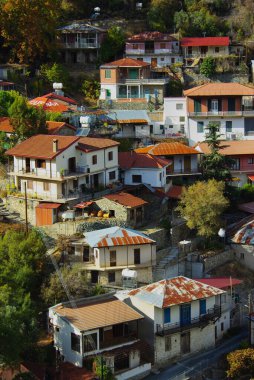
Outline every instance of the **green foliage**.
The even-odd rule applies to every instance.
[[[85,98],[86,99],[98,100],[100,93],[100,84],[98,81],[94,80],[89,80],[87,79],[83,81],[82,86],[82,92]]]
[[[227,374],[228,378],[233,379],[240,379],[241,377],[242,376],[247,375],[249,379],[251,377],[254,375],[254,349],[252,348],[248,348],[246,349],[238,350],[231,352],[227,355],[227,359],[229,367]]]
[[[9,116],[8,111],[10,107],[16,98],[18,95],[19,97],[19,93],[15,91],[0,91],[0,116],[3,117],[7,117]]]
[[[63,121],[63,117],[61,113],[55,112],[46,112],[46,121]]]
[[[69,72],[68,71],[64,66],[58,63],[53,63],[52,65],[48,64],[44,64],[40,66],[40,73],[43,78],[49,83],[52,84],[56,82],[57,83],[63,83],[63,87],[67,89],[70,84],[70,80],[71,81]]]
[[[24,373],[19,373],[12,379],[15,380],[36,380],[36,378],[33,374],[29,372],[24,372],[26,373],[22,372]]]
[[[224,155],[220,154],[219,150],[224,147],[219,140],[221,135],[220,135],[219,131],[220,127],[219,123],[215,122],[209,122],[207,128],[208,132],[206,135],[206,139],[205,141],[208,145],[210,149],[211,153],[203,156],[201,165],[203,173],[203,177],[206,179],[213,178],[219,181],[222,180],[231,181],[231,176],[230,167],[234,162],[233,160]]]
[[[124,31],[118,26],[114,26],[109,29],[106,37],[102,43],[101,46],[99,54],[100,54],[100,61],[103,62],[108,62],[115,59],[123,51],[125,43],[126,36]]]
[[[109,380],[115,380],[115,377],[110,367],[107,366],[103,357],[97,357],[95,360],[95,371],[97,375],[98,375],[100,379]]]
[[[162,32],[172,29],[172,26],[174,18],[174,13],[179,10],[179,1],[177,0],[151,0],[151,2],[147,16],[149,25],[152,29],[161,31]]]
[[[118,151],[121,152],[125,152],[131,150],[133,147],[133,142],[130,140],[132,139],[124,138],[117,141],[121,144],[118,147]]]
[[[224,195],[224,182],[218,182],[211,178],[208,182],[197,182],[184,190],[181,199],[177,208],[181,216],[187,220],[187,226],[191,229],[196,229],[199,236],[203,236],[208,238],[214,235],[217,235],[221,222],[220,217],[222,213],[228,206],[228,201]]]
[[[208,78],[210,78],[215,74],[215,70],[216,66],[215,61],[213,57],[208,56],[203,59],[203,61],[200,66],[200,73],[204,75]]]

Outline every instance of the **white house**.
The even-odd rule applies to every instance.
[[[116,226],[84,233],[84,238],[75,240],[71,242],[68,252],[68,260],[73,263],[76,262],[79,267],[85,269],[90,277],[92,283],[118,285],[122,286],[122,271],[126,268],[135,270],[137,274],[137,281],[143,283],[148,283],[152,281],[152,269],[156,262],[156,242],[140,232],[127,228],[123,228]]]
[[[66,200],[80,197],[85,188],[92,188],[96,189],[99,185],[106,186],[118,180],[118,142],[108,139],[71,136],[47,135],[36,135],[24,141],[5,152],[14,157],[14,165],[13,170],[10,174],[14,179],[16,187],[22,194],[26,185],[28,196],[49,200],[65,202]]]
[[[118,380],[130,379],[136,376],[144,377],[150,372],[151,364],[143,361],[143,354],[140,348],[140,342],[138,338],[138,326],[142,324],[143,316],[139,313],[116,298],[112,294],[88,298],[77,301],[77,307],[73,308],[70,303],[62,303],[54,306],[49,309],[49,318],[54,340],[54,346],[61,357],[63,361],[71,363],[78,367],[92,368],[95,358],[99,357],[104,361],[104,365],[110,368]]]
[[[222,308],[222,298],[226,293],[225,291],[182,276],[164,280],[130,291],[125,301],[145,316],[144,327],[140,332],[140,337],[146,339],[154,349],[154,360],[156,365],[161,365],[178,360],[182,356],[204,350],[215,346],[216,340],[226,332],[230,325],[230,311]],[[221,323],[217,329],[215,323],[220,318]],[[125,298],[122,294],[118,296]]]
[[[186,97],[168,97],[164,99],[164,110],[163,119],[165,130],[165,135],[169,137],[179,133],[183,135],[188,136],[187,126],[188,126],[187,112]]]
[[[137,153],[134,151],[129,152],[119,152],[119,164],[121,172],[121,179],[125,185],[133,185],[146,184],[156,188],[159,188],[165,190],[169,189],[170,183],[167,183],[166,174],[166,169],[172,162],[168,160],[153,156],[149,154]]]

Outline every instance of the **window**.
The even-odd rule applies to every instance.
[[[75,255],[75,246],[69,246],[67,249],[68,255]]]
[[[116,251],[110,251],[110,264],[111,268],[112,266],[116,266]]]
[[[232,121],[226,121],[226,132],[232,132]]]
[[[109,172],[109,180],[114,180],[116,178],[115,171],[111,171],[113,172]]]
[[[27,189],[28,189],[32,190],[33,188],[33,181],[29,180],[27,182]]]
[[[73,351],[80,352],[80,335],[76,335],[75,333],[71,333],[71,348]]]
[[[170,351],[171,349],[171,336],[169,335],[164,337],[165,341],[165,351]]]
[[[180,122],[185,122],[185,116],[180,116],[179,119]]]
[[[142,181],[142,175],[132,175],[132,182],[135,183],[141,183]]]
[[[139,45],[137,44],[133,44],[132,48],[134,49],[138,49],[139,47]]]
[[[183,108],[183,104],[181,103],[177,103],[176,106],[177,111],[178,110],[182,110]]]
[[[140,264],[140,249],[138,248],[136,249],[134,249],[134,264]]]
[[[93,155],[92,158],[92,163],[93,165],[97,164],[97,155]]]
[[[108,272],[108,283],[114,283],[115,281],[115,272]]]
[[[224,331],[224,323],[222,321],[221,326],[221,331]]]
[[[106,98],[111,98],[111,90],[107,89],[106,90]]]
[[[240,253],[240,259],[243,260],[244,260],[244,253]]]
[[[204,131],[204,122],[200,121],[198,121],[197,124],[197,133],[203,133]]]
[[[252,157],[250,158],[248,158],[248,164],[249,164],[253,165],[254,163],[254,158]]]
[[[206,314],[206,299],[203,299],[199,301],[200,311],[200,315],[202,315]]]
[[[188,51],[188,55],[192,55],[192,46],[189,46],[187,50]]]
[[[124,325],[122,322],[121,324],[113,325],[113,336],[116,337],[120,337],[124,336]]]
[[[159,174],[160,181],[162,181],[162,173]]]
[[[170,323],[171,319],[171,315],[170,308],[165,308],[164,311],[164,324],[166,323]]]
[[[111,77],[111,70],[110,69],[106,69],[105,72],[105,77],[106,79],[110,79]]]
[[[160,58],[160,61],[164,61],[165,59],[164,58]]]
[[[160,43],[160,49],[166,49],[166,43]]]
[[[226,299],[226,294],[222,294],[221,297],[221,302],[222,304],[226,303],[227,297]]]
[[[132,208],[130,211],[130,220],[133,220],[134,218],[134,211]]]
[[[108,152],[108,160],[111,161],[113,160],[113,151],[109,151],[111,152]]]
[[[219,53],[220,49],[219,47],[215,47],[215,53]]]
[[[184,134],[185,132],[185,128],[184,124],[180,124],[180,133]]]
[[[88,352],[92,351],[97,350],[97,333],[92,333],[94,334],[84,335],[84,352]],[[80,352],[79,350],[78,352]]]
[[[37,160],[36,161],[36,167],[39,168],[46,168],[46,161],[44,160],[39,159]]]
[[[160,130],[163,130],[164,129],[164,125],[160,125]]]
[[[45,191],[49,191],[50,189],[50,183],[48,182],[43,182],[43,190]]]

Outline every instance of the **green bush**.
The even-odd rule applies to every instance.
[[[216,67],[214,58],[208,56],[207,58],[206,56],[200,66],[200,73],[204,75],[208,78],[211,78],[215,73],[215,69]]]

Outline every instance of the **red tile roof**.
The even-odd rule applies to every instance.
[[[174,199],[180,199],[181,197],[182,192],[184,187],[182,186],[172,185],[170,189],[166,193],[167,196]]]
[[[157,156],[177,155],[188,154],[188,155],[193,154],[198,154],[197,150],[184,144],[177,142],[171,142],[169,143],[165,142],[163,143],[159,143],[155,145],[151,145],[146,147],[142,147],[134,150],[136,151],[134,152],[141,153],[146,153]]]
[[[227,277],[219,277],[217,278],[205,278],[195,279],[195,280],[208,285],[221,289],[224,289],[229,287],[234,286],[241,284],[244,281],[233,278]]]
[[[73,99],[65,96],[59,95],[54,92],[50,93],[43,96],[51,99],[57,99],[63,102],[70,104],[77,105],[77,104],[76,100]]]
[[[10,122],[10,118],[8,117],[0,117],[0,132],[11,133],[13,133],[13,127]]]
[[[48,130],[48,134],[56,134],[61,131],[61,129],[65,127],[66,128],[73,130],[71,131],[76,131],[76,128],[73,126],[65,122],[49,121],[46,122]]]
[[[54,112],[60,112],[58,113],[68,112],[70,109],[68,105],[62,104],[60,103],[56,100],[45,97],[38,97],[34,99],[29,101],[29,104],[36,107],[42,107],[45,111]]]
[[[123,192],[118,192],[120,193],[117,193],[106,195],[103,197],[120,204],[126,207],[131,208],[139,207],[148,203],[142,199],[131,194]]]
[[[36,206],[36,208],[51,209],[56,209],[60,207],[61,205],[62,204],[54,203],[40,203],[40,204]]]
[[[221,147],[219,151],[222,155],[227,155],[231,156],[236,155],[254,155],[254,140],[227,140],[225,141],[221,141],[220,144]],[[195,149],[202,153],[207,154],[211,152],[209,147],[207,143],[203,142],[196,144]]]
[[[122,169],[139,168],[162,168],[171,164],[172,162],[168,160],[153,156],[149,154],[142,154],[134,152],[119,152],[119,165]]]
[[[12,148],[6,151],[7,156],[8,155],[20,157],[26,157],[42,159],[52,159],[54,158],[63,151],[76,142],[80,139],[80,137],[72,136],[47,135],[35,135]],[[58,140],[58,152],[53,152],[53,140]]]
[[[133,290],[128,293],[129,295],[160,308],[165,308],[171,306],[189,302],[218,295],[224,293],[224,291],[215,287],[210,286],[202,283],[197,280],[187,278],[183,276],[179,276],[174,278],[162,280],[158,282]]]
[[[229,46],[229,37],[185,37],[181,39],[181,45],[182,47],[195,46]]]
[[[244,85],[237,83],[208,83],[183,91],[184,96],[190,97],[203,96],[254,96],[254,88],[249,86]]]
[[[143,32],[132,36],[127,39],[127,41],[132,42],[136,42],[141,41],[139,42],[146,41],[176,41],[176,38],[168,34],[162,33],[158,31],[149,32],[151,31],[147,32]]]
[[[108,63],[102,65],[101,68],[108,67],[108,66],[117,67],[143,67],[148,66],[151,64],[141,61],[130,58],[124,58],[119,60],[118,60]]]
[[[85,152],[87,152],[102,149],[117,146],[119,145],[119,142],[110,139],[102,138],[82,137],[79,140],[78,146],[76,148]]]

